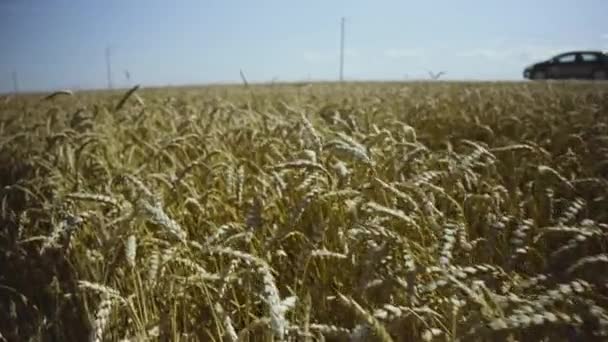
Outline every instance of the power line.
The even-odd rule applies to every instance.
[[[344,53],[345,33],[345,19],[346,18],[342,17],[341,22],[341,28],[340,49],[340,73],[339,78],[340,76],[340,82],[343,82],[344,77]]]
[[[107,47],[106,48],[106,62],[107,74],[108,88],[111,89],[113,88],[112,80],[111,61],[111,51],[109,46]]]
[[[18,94],[19,92],[19,87],[18,76],[17,71],[13,71],[12,74],[13,87],[14,89],[15,94]]]

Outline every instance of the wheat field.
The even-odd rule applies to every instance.
[[[21,95],[0,97],[0,341],[606,341],[608,335],[608,84],[585,82],[497,83],[422,82],[418,83],[377,83],[231,86]]]

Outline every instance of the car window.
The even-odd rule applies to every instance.
[[[585,62],[594,62],[598,61],[598,57],[596,54],[584,53],[586,54],[581,54],[582,60]]]
[[[576,58],[576,55],[574,54],[567,54],[569,55],[564,55],[557,57],[558,64],[559,63],[571,63],[575,62]]]

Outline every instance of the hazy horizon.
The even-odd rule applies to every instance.
[[[137,83],[144,86],[221,84],[240,82],[239,70],[243,70],[250,82],[332,81],[338,79],[340,26],[340,17],[346,17],[345,79],[359,81],[412,80],[429,78],[427,71],[446,71],[445,80],[521,80],[523,67],[562,51],[580,49],[608,49],[608,26],[603,18],[608,11],[608,1],[592,0],[577,2],[540,0],[532,4],[520,0],[489,4],[470,0],[457,3],[438,1],[407,3],[396,1],[336,1],[329,3],[318,1],[288,4],[274,0],[253,3],[241,1],[183,1],[173,4],[157,1],[106,1],[102,3],[71,3],[66,1],[0,0],[0,40],[2,44],[0,58],[0,93],[13,91],[12,72],[17,71],[21,91],[42,91],[62,88],[91,89],[107,87],[105,48],[111,48],[113,86],[123,88]]]

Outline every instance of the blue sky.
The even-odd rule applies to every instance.
[[[239,81],[239,69],[243,70],[251,81],[323,79],[336,79],[338,75],[340,17],[346,17],[346,51],[345,74],[347,79],[409,79],[427,77],[427,70],[445,70],[449,79],[520,79],[522,69],[532,62],[567,49],[608,49],[608,0],[511,0],[507,1],[453,0],[300,1],[258,0],[177,1],[137,0],[72,1],[52,0],[0,0],[0,93],[12,90],[11,71],[17,70],[21,90],[77,89],[107,86],[104,52],[108,44],[112,50],[113,79],[116,86],[128,86],[124,71],[130,71],[131,82],[146,85],[187,84]]]

